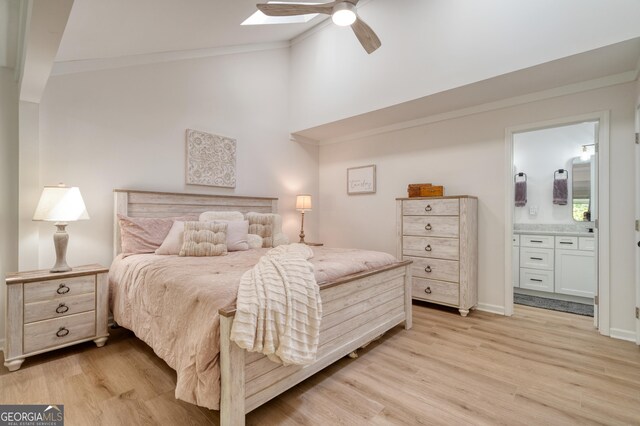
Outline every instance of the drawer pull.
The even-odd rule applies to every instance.
[[[56,313],[61,314],[66,313],[69,309],[69,307],[63,303],[61,303],[56,309]]]
[[[543,241],[539,240],[530,240],[530,242],[535,243],[543,243]]]
[[[542,261],[543,259],[544,258],[534,257],[530,257],[531,260],[537,260]]]
[[[428,212],[432,211],[432,207],[429,205],[428,204],[425,208],[425,211]]]
[[[431,294],[432,292],[431,288],[429,287],[428,286],[425,290],[426,295],[427,294]]]
[[[431,267],[429,266],[428,266],[424,268],[425,272],[427,273],[431,273],[432,271]]]
[[[425,251],[431,252],[432,250],[431,246],[429,245],[428,244],[425,248]]]
[[[70,289],[65,283],[61,283],[58,288],[57,291],[58,294],[65,294],[69,292],[70,290]]]
[[[68,335],[70,331],[68,329],[64,327],[60,327],[60,329],[56,332],[56,336],[59,337],[63,337]]]
[[[541,282],[543,281],[540,279],[539,279],[530,278],[530,281]]]
[[[425,226],[425,230],[429,231],[432,230],[432,227],[430,223]]]
[[[562,244],[571,245],[574,243],[572,242],[570,242],[561,241],[558,243]]]

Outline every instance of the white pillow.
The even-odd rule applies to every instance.
[[[248,221],[213,221],[216,223],[227,223],[227,251],[242,251],[250,249],[247,240],[247,234],[249,225]],[[159,248],[154,253],[158,255],[178,255],[183,244],[184,236],[184,221],[174,221],[172,227]]]
[[[226,243],[228,251],[244,251],[249,249],[248,236],[249,222],[246,220],[238,221],[234,220],[230,221],[224,220],[215,220],[214,223],[227,223]]]
[[[211,222],[219,220],[230,221],[241,221],[245,220],[243,213],[236,211],[208,211],[200,214],[199,221],[206,222]]]
[[[249,212],[244,216],[249,220],[250,226],[250,232],[260,235],[263,239],[263,247],[276,247],[279,245],[288,244],[289,242],[288,238],[282,233],[282,219],[281,215],[273,213],[263,213]]]
[[[160,255],[178,255],[183,244],[184,225],[185,221],[174,221],[172,226],[164,240],[158,249],[155,250],[155,254]]]
[[[256,234],[248,234],[248,238],[247,240],[249,248],[252,249],[262,248],[263,242],[263,238]]]

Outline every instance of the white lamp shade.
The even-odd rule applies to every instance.
[[[303,212],[306,211],[311,211],[312,207],[311,196],[306,194],[302,194],[304,195],[297,195],[296,202],[296,209]]]
[[[66,222],[90,219],[82,197],[78,187],[54,186],[45,186],[33,217],[33,220],[43,221]]]

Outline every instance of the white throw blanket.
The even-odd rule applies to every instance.
[[[268,356],[272,361],[286,364],[311,364],[315,359],[318,346],[322,311],[319,289],[314,276],[313,265],[306,260],[313,257],[313,252],[308,246],[301,244],[292,244],[277,247],[267,252],[254,267],[242,276],[237,294],[237,307],[230,337],[238,346],[252,352],[259,352]]]

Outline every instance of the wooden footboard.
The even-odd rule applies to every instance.
[[[331,282],[319,284],[323,310],[319,347],[316,362],[307,366],[285,366],[271,361],[262,354],[246,352],[230,340],[231,329],[235,308],[227,308],[220,311],[220,350],[221,384],[220,425],[243,425],[246,414],[300,382],[379,336],[399,324],[404,323],[407,330],[412,327],[410,262],[400,262],[383,268],[353,275]]]

